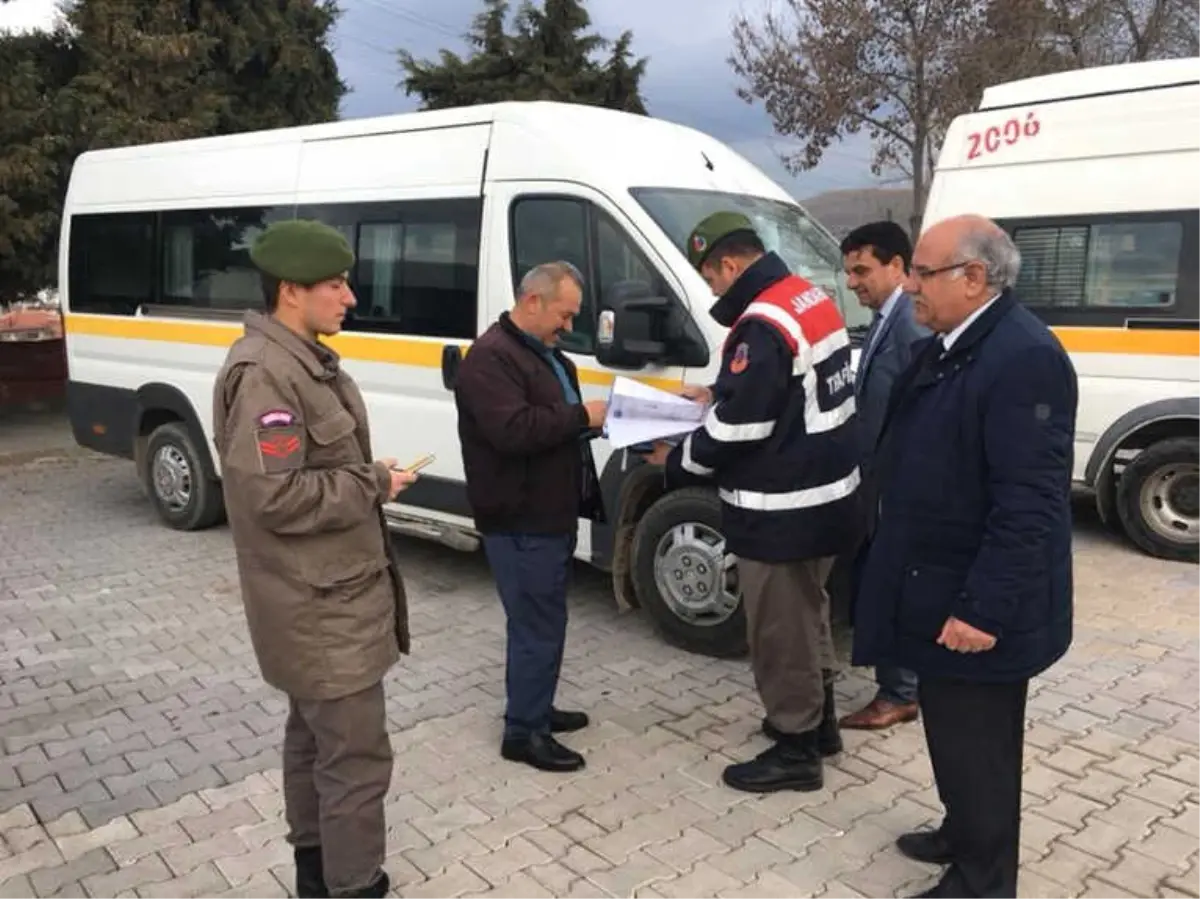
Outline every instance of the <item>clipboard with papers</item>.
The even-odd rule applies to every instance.
[[[608,397],[608,408],[602,435],[609,440],[615,450],[660,440],[677,444],[689,433],[701,425],[709,406],[619,375],[614,381]]]

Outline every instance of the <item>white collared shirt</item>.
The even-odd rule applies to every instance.
[[[881,322],[885,320],[895,307],[903,289],[902,285],[896,287],[893,291],[880,307],[879,311]]]
[[[962,322],[950,332],[942,336],[941,340],[943,347],[943,352],[948,352],[954,344],[970,326],[975,321],[999,298],[1000,294],[996,294],[988,301],[972,313]]]

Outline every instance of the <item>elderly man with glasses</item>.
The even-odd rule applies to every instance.
[[[897,848],[915,860],[947,866],[942,879],[922,896],[1017,896],[1023,736],[1028,682],[1065,654],[1072,639],[1073,606],[1070,496],[1078,380],[1067,354],[1047,327],[1018,303],[1013,290],[1021,255],[1001,227],[979,216],[960,216],[930,226],[915,248],[909,288],[917,321],[935,334],[914,346],[914,361],[895,383],[877,453],[879,518],[857,594],[854,665],[901,664],[919,675],[918,699],[944,818],[938,830],[901,835]]]

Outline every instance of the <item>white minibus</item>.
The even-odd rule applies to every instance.
[[[290,217],[315,217],[341,229],[357,251],[352,283],[359,304],[331,344],[362,389],[370,410],[375,454],[404,460],[437,454],[417,485],[386,510],[391,526],[469,551],[478,545],[466,496],[452,389],[457,363],[473,340],[512,304],[515,284],[530,266],[553,259],[571,260],[587,277],[584,305],[567,347],[579,367],[585,398],[602,398],[618,371],[667,388],[714,379],[725,332],[708,316],[714,297],[682,252],[687,233],[704,216],[719,209],[738,209],[752,218],[769,248],[837,299],[853,333],[862,333],[868,317],[842,285],[839,244],[778,185],[729,147],[702,133],[667,121],[591,107],[535,101],[416,113],[85,153],[75,162],[66,199],[60,246],[60,279],[69,365],[68,405],[75,437],[81,445],[131,459],[163,520],[182,531],[207,527],[223,520],[219,467],[211,440],[212,384],[246,308],[262,308],[260,281],[248,258],[248,245],[266,224]],[[691,489],[665,494],[660,473],[602,440],[594,442],[608,520],[604,525],[580,522],[578,557],[611,573],[618,604],[646,607],[665,638],[695,651],[721,656],[745,651],[745,627],[734,559],[725,552],[715,492]],[[615,339],[598,345],[595,326],[600,309],[617,310]]]
[[[1191,58],[1099,67],[1028,79],[987,88],[977,110],[954,120],[947,132],[925,210],[924,227],[957,213],[980,213],[998,221],[1011,235],[1023,255],[1016,296],[1051,326],[1071,356],[1080,378],[1074,477],[1079,486],[1094,492],[1100,515],[1144,551],[1168,559],[1196,561],[1200,544],[1200,508],[1197,501],[1200,452],[1200,342],[1197,275],[1200,268],[1200,59]]]

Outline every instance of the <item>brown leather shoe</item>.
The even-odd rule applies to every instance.
[[[916,720],[919,715],[918,703],[909,703],[897,704],[881,698],[876,698],[863,708],[842,718],[839,723],[841,728],[873,730],[884,729],[897,724]]]

